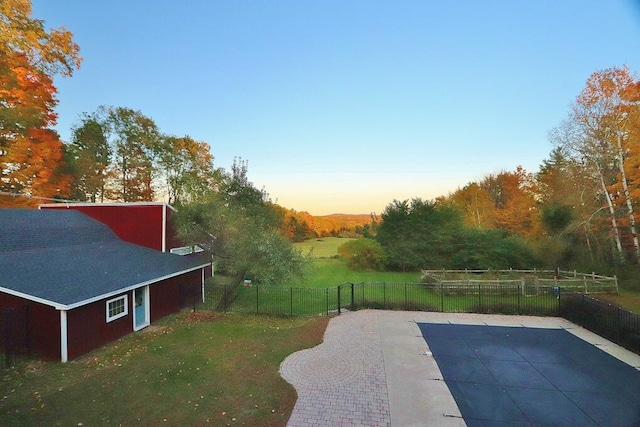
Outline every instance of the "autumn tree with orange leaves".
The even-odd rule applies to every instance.
[[[464,215],[464,221],[466,226],[480,229],[490,229],[496,227],[496,206],[487,189],[483,188],[476,182],[472,182],[462,188],[457,190],[447,198],[443,199],[444,202],[454,205],[463,211]]]
[[[639,81],[626,67],[614,67],[593,73],[588,79],[585,87],[576,99],[566,120],[552,132],[552,142],[566,150],[573,159],[581,164],[591,177],[592,188],[596,189],[600,206],[592,213],[590,217],[608,216],[609,230],[607,234],[613,242],[616,262],[623,263],[630,256],[636,263],[640,263],[640,246],[637,230],[637,214],[635,210],[636,196],[638,192],[638,167],[640,154],[638,136],[635,130],[638,126],[640,102],[637,92]]]
[[[37,203],[28,199],[8,195],[22,195],[44,197],[63,197],[68,193],[70,178],[63,173],[63,145],[53,128],[57,119],[54,109],[57,104],[56,91],[53,81],[55,75],[71,76],[81,63],[78,46],[72,39],[72,33],[64,28],[45,30],[43,21],[32,17],[31,1],[25,0],[2,0],[0,4],[0,206],[27,206]]]
[[[489,175],[478,185],[487,191],[494,203],[495,209],[495,223],[497,227],[506,230],[511,234],[526,237],[532,237],[540,234],[540,219],[535,198],[536,194],[536,185],[533,175],[525,171],[522,167],[518,166],[514,172],[503,171],[495,175]]]

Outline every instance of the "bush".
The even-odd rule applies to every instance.
[[[515,236],[511,236],[502,230],[481,230],[468,228],[461,231],[458,244],[458,249],[451,259],[449,268],[460,269],[466,268],[473,269],[504,269],[513,268],[517,269],[526,268],[537,263],[534,255],[526,241]]]
[[[339,254],[345,259],[348,267],[357,270],[367,270],[382,271],[386,263],[386,257],[385,252],[380,243],[374,240],[366,238],[353,240],[341,245],[338,249]]]

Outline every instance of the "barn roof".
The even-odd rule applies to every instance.
[[[188,257],[161,252],[122,241],[104,224],[78,211],[66,210],[0,209],[0,290],[15,295],[47,304],[60,309],[71,309],[131,289],[185,273],[209,265],[203,258]]]

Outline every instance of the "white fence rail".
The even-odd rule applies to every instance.
[[[471,291],[479,286],[483,287],[482,293],[492,289],[496,291],[503,291],[505,287],[512,288],[518,287],[521,294],[526,296],[552,292],[558,292],[563,290],[587,294],[600,293],[618,293],[618,278],[599,275],[594,273],[582,273],[575,271],[553,270],[516,270],[510,269],[508,270],[422,270],[423,276],[423,281],[428,281],[439,284],[443,292],[451,293]]]

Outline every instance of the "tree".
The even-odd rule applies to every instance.
[[[63,147],[56,132],[51,129],[56,123],[57,118],[54,109],[57,104],[53,79],[54,75],[71,76],[81,63],[78,46],[72,41],[72,34],[64,28],[45,30],[42,21],[31,17],[32,11],[30,2],[26,0],[2,0],[0,4],[0,192],[43,197],[63,197],[68,191],[70,179],[63,175]],[[35,203],[16,198],[2,198],[1,204],[7,205]]]
[[[634,78],[630,75],[628,67],[620,68],[616,67],[592,74],[587,81],[587,86],[578,97],[574,107],[575,117],[582,122],[588,136],[594,139],[601,147],[610,152],[619,171],[618,182],[622,190],[636,262],[640,264],[640,245],[636,231],[634,205],[630,193],[625,164],[628,155],[629,113],[630,106],[625,98],[626,91],[635,84]]]
[[[466,225],[480,229],[495,228],[496,224],[496,209],[495,204],[487,190],[483,188],[477,183],[473,182],[456,191],[446,199],[446,203],[450,203],[459,208],[464,212],[464,220]]]
[[[602,259],[604,255],[600,249],[608,240],[608,233],[602,233],[602,200],[598,187],[593,185],[593,171],[584,167],[584,163],[569,155],[565,147],[556,145],[552,150],[548,158],[544,160],[536,177],[542,224],[546,233],[545,237],[536,242],[540,250],[540,258],[547,259],[550,265],[556,265],[560,262],[568,263],[573,259],[585,258],[593,261]]]
[[[573,211],[571,207],[563,204],[552,204],[545,207],[542,211],[542,222],[546,229],[551,234],[559,234],[569,226],[573,218]]]
[[[308,239],[316,237],[314,232],[310,228],[308,222],[297,213],[290,211],[284,211],[284,220],[281,229],[283,235],[293,242],[301,242]]]
[[[106,111],[105,125],[108,130],[109,140],[114,157],[110,168],[111,188],[110,198],[114,200],[120,200],[124,202],[143,201],[152,201],[154,197],[154,179],[157,174],[157,157],[161,136],[156,124],[152,119],[135,110],[122,107],[109,107]]]
[[[236,230],[229,244],[229,251],[232,256],[226,261],[227,271],[235,274],[237,278],[250,279],[256,283],[266,285],[277,285],[294,278],[301,280],[305,278],[307,262],[301,253],[295,249],[289,240],[279,234],[275,229],[265,228],[261,223],[250,218],[244,218],[235,223]]]
[[[2,173],[0,181],[0,191],[7,193],[18,195],[36,196],[35,199],[7,197],[1,199],[0,205],[7,206],[34,206],[40,202],[37,197],[64,197],[68,192],[69,185],[71,180],[69,176],[63,174],[62,164],[63,156],[63,148],[54,130],[38,128],[31,128],[23,135],[14,137],[0,163]]]
[[[231,173],[227,174],[221,185],[221,194],[231,203],[244,210],[262,206],[268,199],[268,195],[263,191],[259,190],[254,187],[253,183],[248,180],[248,162],[240,158],[235,158],[231,168]]]
[[[385,251],[380,243],[370,238],[360,238],[348,242],[341,245],[338,249],[339,254],[345,258],[348,267],[357,270],[366,270],[381,271],[385,269],[386,259]]]
[[[222,178],[222,171],[213,167],[214,156],[210,153],[210,146],[205,142],[199,142],[188,136],[181,137],[169,136],[163,136],[158,148],[158,163],[159,173],[164,183],[164,187],[167,194],[168,203],[178,205],[197,201],[210,192],[215,190],[215,186],[219,184]]]
[[[205,198],[182,205],[176,216],[176,226],[180,237],[189,244],[202,246],[217,262],[218,270],[234,276],[237,280],[250,279],[259,284],[278,284],[293,278],[302,279],[306,273],[307,261],[280,232],[281,217],[277,208],[269,202],[263,200],[265,192],[257,190],[248,180],[246,163],[237,164],[232,174],[225,174],[221,185],[213,192],[209,192]]]
[[[544,159],[539,171],[535,177],[537,184],[537,193],[539,200],[542,205],[555,205],[560,204],[574,207],[582,203],[579,196],[585,187],[585,183],[581,173],[582,166],[567,154],[567,150],[561,146],[555,146],[552,150],[548,158]]]
[[[450,257],[454,254],[459,231],[463,228],[461,212],[449,205],[413,198],[411,202],[394,200],[392,204],[388,205],[381,215],[381,222],[377,230],[376,240],[382,245],[388,258],[388,262],[391,267],[399,268],[404,271],[422,268],[441,268],[447,265]]]
[[[540,222],[535,197],[536,193],[534,177],[519,166],[514,172],[503,171],[496,175],[489,175],[479,184],[481,188],[487,191],[494,203],[495,209],[495,221],[496,227],[505,230],[514,235],[526,237],[534,236],[540,234]]]
[[[67,163],[72,167],[74,179],[72,186],[73,194],[83,200],[94,202],[104,202],[107,189],[108,182],[111,177],[109,170],[113,153],[108,141],[105,126],[96,115],[84,114],[81,123],[73,128],[70,143],[67,147]]]
[[[638,83],[626,67],[620,68],[615,67],[594,73],[590,76],[585,87],[572,106],[569,116],[559,127],[555,128],[551,136],[553,143],[566,149],[570,156],[583,163],[591,172],[593,187],[598,188],[610,220],[611,234],[619,262],[624,264],[625,258],[622,241],[623,234],[621,227],[625,222],[629,230],[627,234],[631,239],[633,256],[640,264],[640,249],[635,224],[635,214],[630,181],[627,176],[630,171],[627,163],[633,152],[633,142],[630,137],[633,133],[635,113],[638,108],[638,100],[631,95]],[[620,208],[624,209],[626,218],[622,218],[619,214]]]
[[[503,230],[481,230],[473,228],[466,228],[461,230],[458,242],[458,247],[447,266],[451,268],[460,269],[497,269],[520,268],[529,268],[536,263],[535,257],[526,242],[518,236],[511,236]]]

